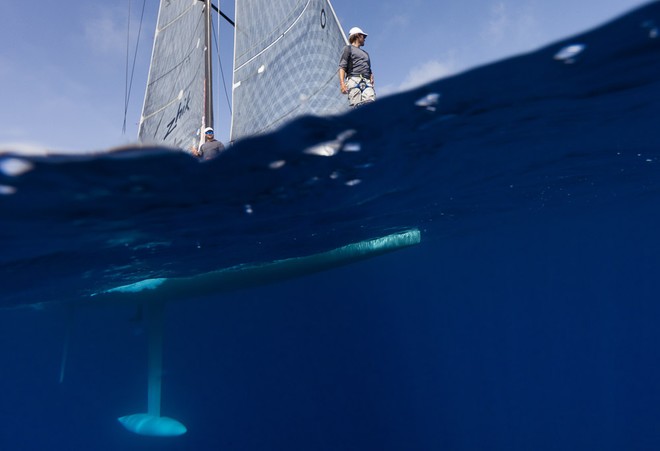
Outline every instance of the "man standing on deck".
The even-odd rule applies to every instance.
[[[215,140],[214,135],[214,131],[212,127],[208,127],[204,129],[205,141],[198,149],[193,149],[193,154],[203,160],[209,160],[214,158],[224,151],[224,145],[219,141]]]
[[[339,71],[340,89],[343,94],[348,94],[349,105],[352,107],[358,106],[375,100],[374,80],[374,76],[371,70],[370,58],[367,52],[360,48],[364,46],[367,35],[358,27],[353,27],[349,32],[349,40],[350,44],[344,48],[339,64]]]

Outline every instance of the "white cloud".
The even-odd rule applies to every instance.
[[[390,17],[385,24],[385,31],[396,31],[400,32],[407,29],[409,27],[411,20],[410,16],[401,14],[397,14]]]
[[[455,64],[451,58],[449,61],[443,62],[436,60],[430,60],[415,66],[411,68],[406,77],[398,86],[389,85],[385,86],[381,86],[378,90],[379,95],[387,95],[409,90],[421,86],[425,84],[454,74],[457,72]]]
[[[511,20],[508,13],[506,4],[503,2],[498,2],[492,6],[486,27],[482,32],[482,36],[489,42],[500,42],[510,25]]]
[[[512,7],[510,2],[498,1],[492,5],[485,25],[480,34],[482,39],[491,47],[504,45],[508,47],[519,47],[523,48],[536,45],[540,37],[539,27],[534,2],[514,3]]]
[[[99,7],[96,3],[89,6],[90,11],[88,15],[89,19],[85,23],[85,40],[87,44],[97,52],[121,54],[126,53],[128,20],[126,9],[121,7],[109,8],[105,6]],[[131,16],[131,45],[135,45],[139,24],[139,11],[132,11]],[[147,25],[143,24],[142,29],[142,38],[146,37],[144,34]]]
[[[0,142],[0,155],[8,153],[16,154],[21,155],[44,156],[49,153],[46,147],[41,144],[30,142]]]
[[[435,60],[430,60],[412,68],[404,81],[400,86],[400,90],[408,90],[438,79],[443,78],[455,73],[454,64],[450,62],[442,62]]]

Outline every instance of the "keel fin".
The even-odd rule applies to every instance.
[[[141,435],[167,437],[185,434],[188,429],[180,422],[172,418],[160,416],[161,405],[163,338],[164,306],[162,302],[152,301],[147,304],[149,336],[148,363],[148,406],[147,413],[140,413],[123,416],[117,419],[125,428],[131,432]]]

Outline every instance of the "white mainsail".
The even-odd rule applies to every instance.
[[[235,11],[236,18],[233,87],[233,109],[231,133],[232,140],[271,130],[298,116],[307,114],[324,115],[340,113],[348,108],[346,98],[340,93],[337,77],[338,63],[341,52],[347,42],[331,4],[328,0],[237,0]]]
[[[199,133],[205,122],[206,84],[206,25],[205,2],[197,0],[161,0],[147,85],[138,135],[139,141],[143,143],[165,145],[186,149],[199,144],[200,137]]]
[[[339,56],[347,41],[329,0],[235,0],[235,34],[231,141],[272,130],[299,116],[308,114],[321,115],[339,114],[347,109],[346,99],[339,91],[337,73]],[[207,24],[210,14],[207,0],[161,0],[149,76],[138,136],[140,142],[188,149],[199,144],[201,128],[213,125],[210,86],[210,60],[206,62],[211,47]]]

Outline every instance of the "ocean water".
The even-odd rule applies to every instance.
[[[660,133],[660,3],[656,1],[593,31],[375,103],[338,118],[304,118],[273,134],[240,142],[216,160],[201,164],[186,155],[161,149],[127,149],[93,157],[3,157],[0,161],[0,387],[0,450],[453,450],[660,449]],[[142,311],[131,303],[95,305],[93,293],[150,278],[185,277],[235,265],[308,255],[410,228],[422,232],[419,245],[358,263],[270,285],[187,298],[166,304],[162,414],[180,419],[189,429],[185,435],[169,439],[137,436],[123,430],[116,417],[146,410],[147,338]],[[64,379],[59,379],[66,334],[70,336]]]

